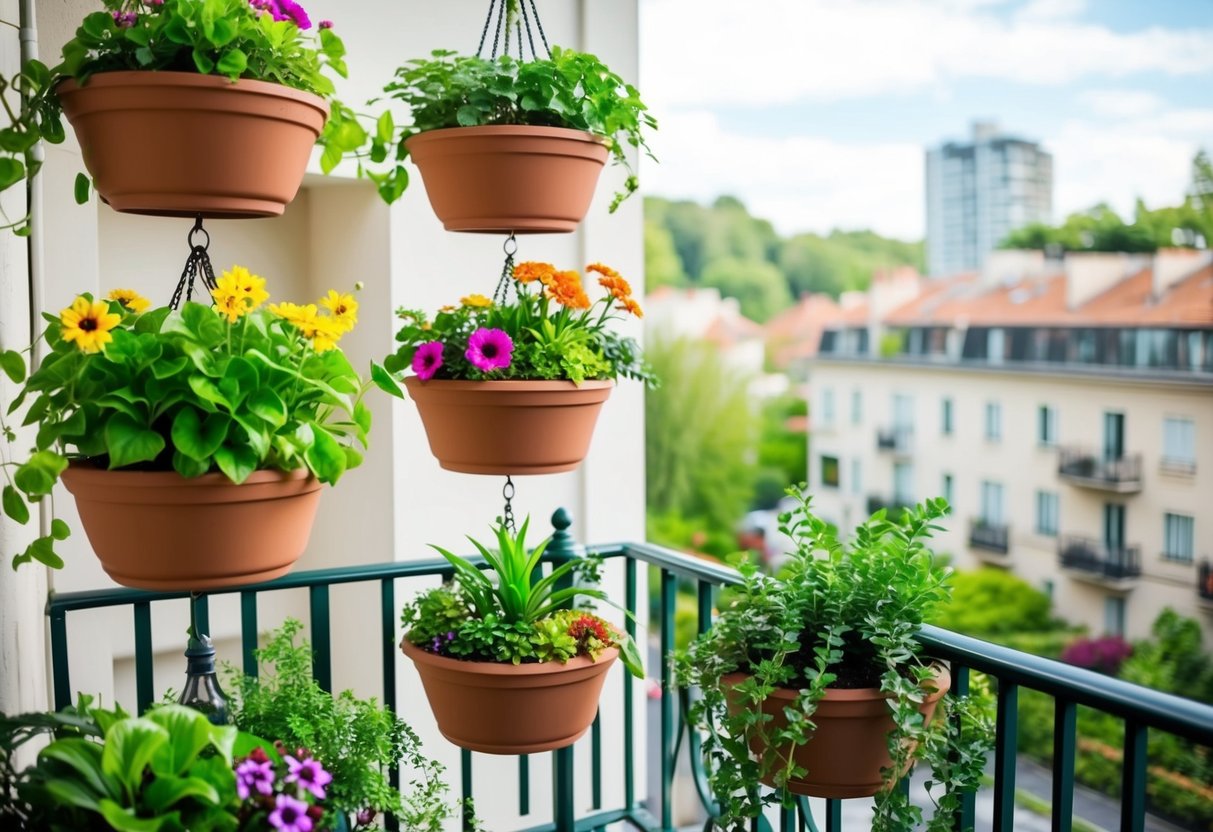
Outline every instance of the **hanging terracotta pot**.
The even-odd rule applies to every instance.
[[[804,780],[788,780],[788,790],[795,794],[840,799],[874,796],[884,786],[881,770],[892,765],[887,743],[888,734],[895,728],[889,708],[887,695],[878,688],[850,689],[828,688],[812,718],[817,727],[811,739],[792,752],[796,762],[808,771]],[[762,711],[772,717],[768,730],[777,731],[787,726],[784,710],[798,695],[798,690],[778,688],[762,704]],[[940,698],[949,690],[951,678],[946,666],[935,664],[936,676],[929,686],[933,689],[925,699],[919,709],[929,724]],[[739,684],[747,677],[742,672],[723,676],[724,683],[729,686]],[[750,745],[755,754],[761,755],[766,747],[759,742]]]
[[[586,456],[598,415],[614,384],[610,381],[585,381],[579,386],[569,381],[493,381],[421,380],[414,376],[403,380],[410,396],[416,403],[434,456],[444,469],[466,473],[504,475],[547,474],[574,470]]]
[[[328,104],[317,95],[277,84],[253,80],[231,81],[224,77],[183,72],[149,71],[118,71],[95,74],[82,86],[69,78],[57,86],[55,91],[78,138],[84,161],[99,195],[117,211],[142,214],[219,218],[279,216],[297,193],[313,147],[328,116]]]
[[[515,125],[497,125],[430,130],[414,135],[405,144],[419,170],[433,210],[448,231],[511,233],[573,232],[587,212],[608,153],[604,140],[590,133],[565,128]]]
[[[238,486],[221,473],[211,473],[195,478],[184,478],[175,472],[109,471],[74,462],[61,474],[65,486],[73,494],[85,532],[106,573],[121,585],[147,589],[189,591],[215,589],[269,580],[287,573],[307,546],[319,500],[320,484],[305,468],[290,472],[257,471]]]
[[[467,661],[436,655],[414,645],[405,638],[400,645],[403,653],[415,663],[441,734],[453,743],[469,750],[497,754],[522,754],[546,751],[571,745],[586,732],[595,717],[605,677],[618,656],[618,648],[612,647],[602,652],[596,661],[582,655],[562,664],[558,661],[515,665],[508,663]]]

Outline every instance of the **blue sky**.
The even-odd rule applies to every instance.
[[[1177,203],[1186,187],[1191,156],[1200,145],[1213,150],[1213,0],[641,0],[641,90],[663,125],[652,145],[663,164],[644,166],[642,182],[647,193],[707,200],[722,192],[735,194],[785,232],[865,227],[910,239],[924,234],[922,160],[925,147],[967,135],[974,119],[995,119],[1009,132],[1042,142],[1055,156],[1055,218],[1104,200],[1126,213],[1139,195],[1152,205]]]

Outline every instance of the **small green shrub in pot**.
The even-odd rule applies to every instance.
[[[925,501],[894,524],[882,510],[858,527],[847,545],[839,541],[826,522],[814,516],[804,486],[789,491],[798,504],[781,518],[782,528],[797,548],[778,577],[762,576],[753,565],[741,564],[743,580],[711,628],[675,658],[679,683],[697,689],[689,719],[704,735],[703,747],[711,784],[721,809],[716,822],[724,829],[749,828],[746,819],[758,817],[767,804],[791,805],[795,794],[819,793],[801,786],[817,782],[827,772],[806,770],[796,756],[829,732],[822,711],[838,690],[850,698],[868,689],[888,718],[876,736],[885,740],[888,760],[877,779],[873,829],[887,832],[918,828],[923,814],[893,783],[917,761],[930,764],[934,773],[927,785],[938,811],[929,828],[947,829],[962,794],[977,789],[993,735],[988,703],[978,697],[942,698],[947,669],[924,656],[916,635],[930,611],[948,597],[948,570],[939,568],[925,542],[948,507],[943,499]],[[836,762],[872,749],[846,748],[833,751]],[[936,699],[934,719],[927,705]]]

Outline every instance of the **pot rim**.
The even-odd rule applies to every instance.
[[[402,637],[400,648],[404,655],[416,663],[430,665],[436,668],[485,676],[535,676],[550,675],[576,671],[610,664],[619,654],[619,647],[611,647],[602,651],[596,660],[580,654],[566,662],[555,661],[515,664],[504,662],[491,662],[459,659],[433,654],[409,641],[406,634]]]
[[[62,79],[55,87],[55,95],[83,91],[95,87],[108,88],[125,86],[132,87],[189,87],[209,89],[227,89],[248,94],[260,94],[283,98],[289,98],[324,111],[327,117],[330,109],[328,101],[323,97],[311,92],[272,81],[247,78],[241,78],[234,81],[225,76],[172,70],[127,70],[100,71],[92,75],[82,84],[72,77]]]
[[[586,380],[578,384],[570,380],[542,380],[504,379],[476,381],[460,379],[433,379],[423,380],[414,374],[403,379],[404,384],[409,388],[433,386],[451,390],[485,391],[495,389],[517,391],[597,390],[612,388],[616,381],[609,379]]]
[[[413,144],[455,138],[457,134],[465,137],[482,136],[486,135],[506,137],[510,136],[536,138],[546,138],[576,141],[603,145],[607,144],[606,137],[592,132],[573,128],[539,125],[499,124],[441,128],[418,132],[406,140],[406,146]]]
[[[97,467],[87,460],[78,459],[69,461],[68,469],[63,473],[90,484],[100,484],[104,482],[116,486],[137,486],[163,488],[232,487],[280,482],[284,483],[311,479],[316,489],[322,485],[306,467],[287,471],[273,469],[261,469],[254,471],[242,484],[237,484],[221,472],[209,472],[198,477],[186,478],[174,470],[167,471],[113,470]]]
[[[843,688],[827,687],[823,701],[840,702],[855,702],[870,701],[890,698],[890,695],[875,687],[863,688]],[[947,664],[939,660],[933,660],[927,665],[936,669],[934,677],[923,682],[924,690],[930,691],[924,700],[924,704],[937,701],[951,688],[951,673]],[[792,700],[799,696],[799,689],[778,687],[770,694],[769,699]],[[751,675],[743,672],[738,671],[723,675],[722,681],[733,678],[739,681]]]

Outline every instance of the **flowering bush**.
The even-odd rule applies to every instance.
[[[1132,655],[1133,647],[1121,636],[1104,636],[1097,638],[1078,638],[1063,649],[1060,657],[1062,661],[1080,667],[1093,670],[1110,675],[1116,675],[1124,661]]]
[[[481,379],[560,380],[615,379],[622,376],[654,383],[656,379],[641,358],[639,345],[632,338],[623,338],[608,328],[608,322],[622,317],[617,311],[640,317],[644,314],[627,281],[607,265],[591,264],[586,270],[596,274],[605,294],[591,302],[578,271],[560,271],[548,263],[524,262],[515,267],[509,284],[515,296],[514,302],[498,302],[477,293],[462,298],[459,305],[443,307],[431,321],[422,311],[401,309],[396,314],[404,322],[396,337],[402,346],[383,363],[388,372],[399,373],[409,367],[420,379]]]
[[[295,749],[293,755],[279,740],[272,749],[262,744],[256,746],[243,758],[235,761],[236,794],[241,804],[237,812],[241,830],[277,829],[281,832],[308,832],[333,828],[333,818],[321,803],[328,795],[327,788],[333,781],[332,775],[304,748]]]
[[[22,425],[39,424],[33,452],[23,463],[1,455],[3,512],[21,524],[29,521],[28,503],[45,499],[71,458],[110,469],[173,470],[188,478],[218,470],[238,484],[256,470],[308,470],[322,482],[334,484],[346,470],[361,463],[372,416],[362,399],[367,387],[336,344],[355,325],[358,305],[353,296],[331,291],[316,304],[269,304],[264,279],[239,266],[221,275],[212,306],[187,301],[179,312],[167,307],[149,309],[150,302],[127,290],[116,290],[103,300],[82,294],[57,316],[47,315],[43,337],[50,351],[29,378],[22,353],[0,349],[0,367],[22,390],[7,410],[9,417],[29,399]],[[63,563],[53,550],[54,542],[68,537],[67,525],[56,519],[50,532],[14,558],[14,567],[34,559],[58,569]],[[17,434],[0,416],[0,429],[11,446]]]
[[[525,540],[529,524],[527,520],[515,536],[500,522],[494,527],[498,545],[496,552],[469,537],[490,568],[486,571],[444,549],[432,546],[455,567],[455,580],[421,594],[403,608],[402,617],[406,640],[428,652],[467,660],[514,663],[556,661],[565,662],[579,655],[595,659],[606,648],[619,647],[621,660],[633,675],[644,678],[640,654],[630,637],[588,610],[564,608],[580,597],[608,601],[602,590],[584,584],[596,582],[597,560],[584,557],[555,566],[544,578],[533,579],[550,539],[529,550]],[[560,584],[576,577],[569,587]]]

